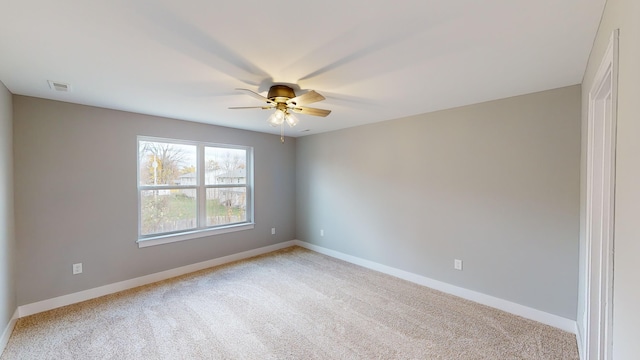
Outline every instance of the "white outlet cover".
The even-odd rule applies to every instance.
[[[271,229],[271,234],[274,235],[275,235],[276,231],[276,229],[274,228]]]
[[[75,263],[77,264],[73,264],[72,269],[73,275],[82,273],[82,263]]]
[[[454,259],[454,269],[458,270],[462,270],[462,260],[456,259]]]
[[[320,236],[324,236],[324,231],[322,228],[320,231]]]

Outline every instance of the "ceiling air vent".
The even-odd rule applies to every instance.
[[[58,92],[70,92],[71,90],[71,86],[72,85],[59,82],[48,80],[48,83],[51,89]]]

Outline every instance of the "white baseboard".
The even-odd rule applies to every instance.
[[[3,332],[1,337],[0,338],[0,357],[4,351],[12,333],[18,319],[19,310],[16,308],[12,317]]]
[[[152,283],[219,265],[267,253],[296,245],[345,261],[425,286],[472,301],[508,312],[525,318],[549,325],[574,334],[578,334],[576,321],[565,318],[485,294],[459,287],[402,270],[308,243],[298,240],[292,240],[206,261],[148,275],[70,294],[25,305],[19,306],[13,319],[5,331],[0,341],[0,349],[4,348],[18,317],[23,317],[125,290]]]
[[[463,288],[402,270],[332,250],[298,240],[293,240],[294,244],[320,253],[364,267],[390,275],[415,283],[440,291],[485,305],[501,310],[532,320],[575,334],[577,328],[576,321],[568,319],[499,298]]]
[[[102,296],[164,280],[215,266],[264,254],[292,246],[296,244],[293,240],[280,243],[210,260],[152,274],[136,278],[94,288],[25,305],[19,306],[17,312],[19,317],[23,317],[50,310],[60,307],[96,298]]]

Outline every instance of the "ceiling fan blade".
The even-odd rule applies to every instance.
[[[287,101],[287,104],[291,104],[297,106],[301,106],[324,100],[325,100],[325,97],[318,93],[313,90],[299,96],[292,98]]]
[[[229,109],[272,109],[275,107],[270,105],[271,106],[256,106],[238,107],[229,107]]]
[[[292,111],[303,114],[317,116],[325,117],[331,113],[331,110],[327,110],[314,108],[304,107],[294,107],[293,106]]]
[[[271,100],[263,96],[258,93],[248,89],[238,88],[235,89],[238,90],[244,91],[249,95],[264,102],[269,103],[273,103]]]

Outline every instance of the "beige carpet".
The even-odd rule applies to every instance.
[[[18,359],[578,359],[574,335],[553,328],[297,247],[293,247],[278,252],[218,267],[20,319],[1,360]]]

